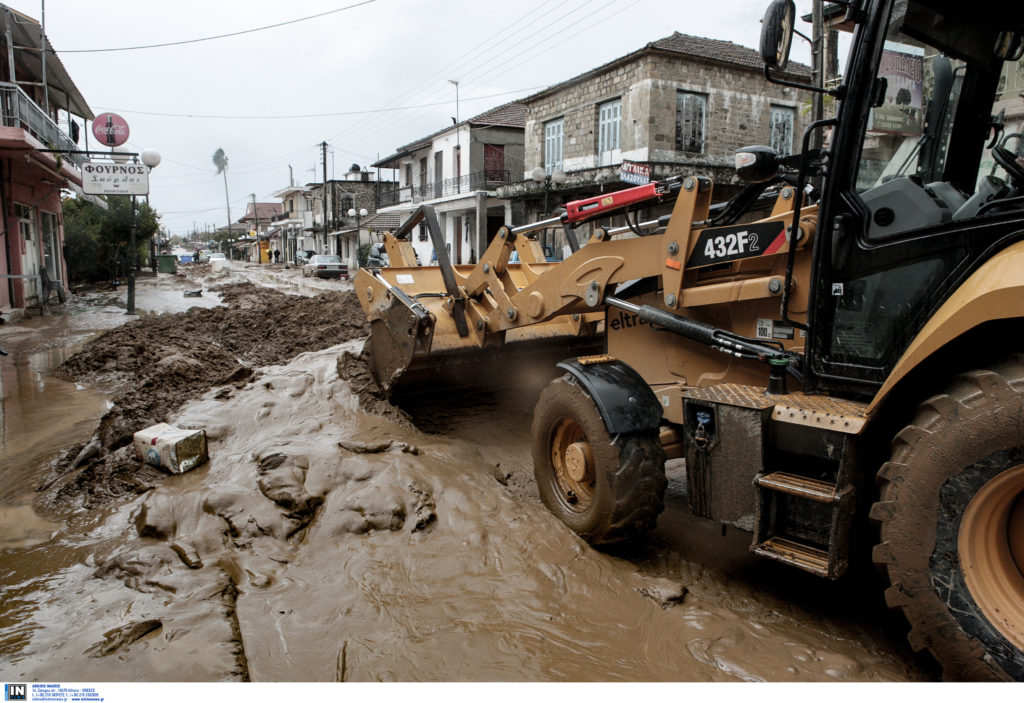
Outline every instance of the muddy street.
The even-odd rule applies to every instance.
[[[874,574],[859,574],[836,585],[748,557],[749,536],[692,518],[686,507],[682,464],[670,463],[667,509],[645,544],[598,551],[579,539],[541,505],[532,476],[529,431],[537,384],[508,383],[419,398],[396,408],[368,391],[359,355],[367,329],[348,282],[302,280],[295,269],[235,266],[140,281],[139,308],[148,313],[126,321],[116,295],[84,295],[53,315],[0,327],[3,415],[0,575],[0,672],[20,680],[113,681],[927,681],[938,673],[909,651],[900,620],[886,610]],[[189,473],[172,477],[138,463],[129,445],[132,432],[160,421],[208,432],[210,462]],[[198,287],[204,292],[190,310],[181,292]]]

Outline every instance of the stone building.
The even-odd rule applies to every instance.
[[[311,248],[318,254],[338,254],[353,271],[359,264],[360,244],[368,244],[368,237],[361,233],[361,220],[376,212],[378,195],[382,189],[391,189],[394,184],[389,181],[379,181],[376,173],[363,170],[356,164],[352,164],[349,171],[340,179],[328,179],[326,190],[326,229],[324,225],[325,193],[324,183],[309,184],[309,195],[312,208],[312,230],[308,233],[314,236],[315,245]],[[359,214],[365,210],[367,215]]]
[[[741,186],[734,172],[734,151],[744,145],[765,144],[784,154],[798,149],[804,123],[803,106],[809,94],[765,81],[759,52],[730,42],[675,33],[640,49],[522,100],[526,106],[524,180],[501,188],[497,194],[512,201],[512,225],[543,219],[545,202],[552,213],[561,203],[635,185],[638,174],[656,181],[673,175],[701,175],[714,179],[716,202],[735,195]],[[558,230],[541,237],[558,259],[563,257],[565,239]],[[810,81],[810,69],[791,63],[789,80]],[[641,220],[651,219],[671,211],[668,204],[641,211]],[[534,180],[530,174],[539,167],[547,177],[557,173],[557,178]],[[623,224],[621,217],[605,219],[598,224],[617,226]],[[584,242],[590,228],[585,225],[577,236]],[[624,164],[633,174],[624,181]]]

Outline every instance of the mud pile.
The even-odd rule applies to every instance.
[[[492,439],[476,443],[423,432],[365,412],[351,386],[339,374],[339,359],[361,345],[356,341],[298,356],[287,365],[266,367],[244,387],[212,388],[173,417],[177,425],[208,430],[210,463],[82,518],[81,537],[63,536],[31,549],[5,555],[5,566],[24,580],[3,590],[0,619],[12,624],[0,631],[0,666],[14,679],[49,679],[56,670],[66,681],[167,680],[216,681],[575,681],[904,680],[914,675],[886,651],[848,639],[828,622],[818,624],[676,558],[644,571],[623,558],[591,549],[534,500],[516,499],[495,473],[494,457],[508,463],[519,450],[499,441],[495,413],[486,418]]]
[[[41,484],[50,507],[95,507],[112,498],[145,490],[163,478],[161,472],[137,466],[130,444],[134,432],[159,422],[164,422],[186,402],[217,386],[242,386],[258,377],[258,367],[286,362],[301,352],[326,348],[368,334],[365,318],[352,291],[325,293],[315,297],[297,297],[247,283],[231,283],[217,289],[225,305],[212,308],[192,308],[186,312],[143,317],[103,334],[62,365],[61,374],[74,381],[123,388],[113,399],[111,408],[103,415],[92,441],[67,448],[54,462]]]

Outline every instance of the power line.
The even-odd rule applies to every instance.
[[[374,114],[407,110],[450,104],[452,100],[444,100],[431,103],[393,107],[378,108],[365,110],[329,113],[318,113],[287,115],[220,115],[154,112],[112,107],[96,106],[96,110],[122,112],[126,113],[153,116],[198,119],[283,119],[316,118]],[[471,102],[538,90],[547,86],[526,88],[483,96],[462,98],[460,102]]]
[[[466,75],[475,74],[496,63],[505,63],[501,56],[512,51],[521,52],[523,42],[515,38],[525,31],[531,40],[537,36],[536,26],[541,26],[550,30],[545,39],[549,39],[564,35],[565,27],[573,23],[569,18],[585,10],[586,6],[590,5],[596,0],[585,0],[567,9],[563,3],[542,3],[505,28],[511,28],[541,8],[545,8],[545,14],[536,21],[515,30],[494,42],[483,41],[449,64],[446,77],[457,74],[461,68],[469,68],[468,73],[460,76],[460,80],[464,80]],[[409,122],[408,115],[389,115],[387,119],[371,122],[361,122],[353,127],[338,134],[334,138],[343,136],[348,140],[365,140],[378,137],[386,129],[393,131]],[[428,80],[420,81],[422,88],[410,91],[413,98],[430,91],[436,94],[436,89],[431,88]],[[480,60],[474,60],[481,48],[486,56]],[[555,5],[556,9],[547,9],[548,5]],[[444,71],[439,71],[433,76],[439,76]],[[495,36],[504,33],[499,31]]]
[[[72,50],[62,49],[59,53],[92,53],[126,51],[176,46],[215,40],[257,32],[310,20],[344,11],[374,2],[377,0],[363,0],[362,2],[304,17],[259,27],[244,30],[201,38],[156,44],[125,47],[98,49],[82,49]]]

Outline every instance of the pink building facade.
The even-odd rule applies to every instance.
[[[61,203],[62,189],[81,193],[81,165],[86,158],[76,152],[82,149],[67,133],[84,140],[85,123],[94,116],[41,31],[37,21],[0,4],[0,102],[0,281],[0,312],[10,312],[39,305],[45,295],[67,290],[68,280]],[[41,58],[47,48],[45,68]]]

